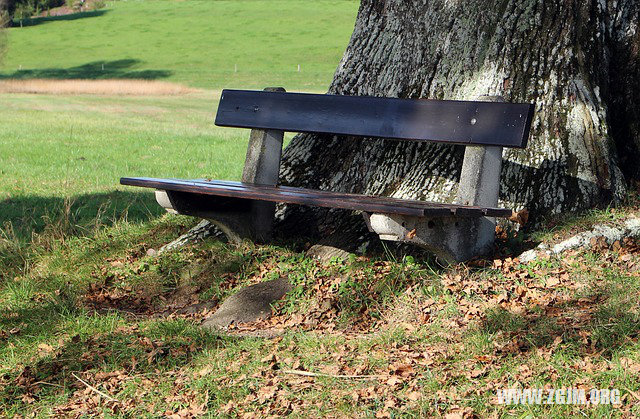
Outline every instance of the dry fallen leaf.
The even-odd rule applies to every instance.
[[[529,216],[529,212],[527,209],[523,209],[520,211],[516,212],[514,211],[512,215],[509,219],[509,221],[511,221],[523,226],[527,223]]]
[[[420,399],[421,399],[422,395],[421,393],[417,391],[413,391],[407,395],[407,398],[412,401],[416,401]]]
[[[407,364],[394,364],[390,366],[390,368],[393,373],[402,377],[408,377],[414,374],[415,372],[412,366]]]
[[[207,375],[213,371],[213,366],[209,365],[207,365],[198,372],[199,377],[203,377]]]
[[[46,355],[54,351],[54,347],[50,345],[45,343],[42,343],[38,345],[38,353],[42,356]]]
[[[560,282],[560,280],[556,277],[552,277],[546,278],[545,281],[547,287],[553,287],[559,284]]]

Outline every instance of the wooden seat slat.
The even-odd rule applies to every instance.
[[[488,216],[495,217],[507,217],[511,215],[511,210],[498,208],[487,208],[437,203],[425,201],[406,200],[386,197],[341,193],[283,186],[267,186],[228,181],[191,180],[147,178],[122,178],[120,183],[124,185],[153,188],[163,190],[195,193],[199,194],[278,202],[355,210],[370,212],[414,216],[430,216],[434,217],[454,215],[460,217]]]
[[[494,214],[498,213],[501,215],[489,215],[492,216],[502,217],[511,216],[506,214],[509,210],[498,208],[487,208],[475,206],[465,206],[454,204],[442,203],[430,201],[423,201],[383,196],[357,194],[353,193],[339,193],[340,197],[347,200],[351,199],[358,201],[368,197],[375,198],[377,202],[384,203],[391,205],[397,205],[401,203],[403,206],[419,208],[430,207],[428,208],[441,207],[446,208],[451,210],[458,211],[458,215],[462,214],[461,207],[465,210],[469,216],[488,215],[487,212]],[[301,188],[292,188],[306,191],[310,191],[314,194],[325,196],[332,198],[336,196],[335,192],[313,189],[313,190]],[[220,180],[215,180],[215,184],[225,184],[231,187],[236,186],[239,184],[246,185],[247,188],[256,187],[258,186],[239,182]],[[282,186],[277,186],[278,189],[286,190],[290,187]],[[194,181],[211,182],[204,179],[198,179]]]

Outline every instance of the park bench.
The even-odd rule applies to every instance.
[[[492,250],[495,233],[495,217],[511,217],[511,209],[497,208],[503,147],[526,148],[533,114],[533,105],[504,103],[499,97],[483,97],[476,101],[423,100],[354,96],[289,93],[280,88],[270,88],[263,91],[223,90],[217,112],[216,126],[252,128],[241,182],[204,179],[191,180],[148,178],[121,178],[121,184],[156,189],[157,202],[171,212],[210,219],[232,240],[247,238],[265,240],[270,236],[277,202],[361,211],[369,230],[378,234],[381,239],[412,243],[426,248],[451,261],[464,261]],[[412,141],[427,141],[466,145],[458,192],[454,204],[440,203],[281,186],[278,181],[284,131]]]

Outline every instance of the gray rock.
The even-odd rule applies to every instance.
[[[344,260],[348,259],[350,253],[340,248],[327,245],[320,244],[316,244],[307,250],[306,255],[313,258],[318,260],[324,263],[328,263],[335,258],[340,258]]]
[[[292,289],[292,286],[286,278],[278,278],[280,279],[262,282],[242,289],[227,299],[212,316],[205,320],[201,327],[216,329],[224,328],[234,323],[246,323],[268,318],[271,314],[271,304],[279,300],[288,292]]]
[[[313,245],[306,251],[306,255],[323,263],[329,263],[332,259],[337,258],[347,260],[350,253],[356,251],[356,244],[362,241],[362,237],[358,238],[358,236],[348,232],[337,232],[326,237]]]
[[[523,253],[519,256],[519,259],[521,263],[527,263],[536,259],[537,257],[537,253],[535,249],[531,249]]]
[[[629,231],[629,235],[633,237],[637,237],[640,236],[640,218],[630,218],[625,222],[625,226],[628,231]]]

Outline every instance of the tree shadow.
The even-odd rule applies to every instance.
[[[0,316],[0,327],[4,330],[20,330],[8,340],[33,340],[34,347],[43,339],[52,340],[59,335],[58,344],[39,346],[38,354],[28,362],[6,373],[0,391],[0,403],[6,406],[20,406],[25,397],[43,398],[59,393],[60,387],[70,392],[84,388],[77,378],[87,371],[121,371],[122,385],[126,386],[138,374],[156,373],[184,367],[192,363],[193,359],[206,350],[213,351],[223,348],[238,339],[218,334],[178,321],[150,324],[143,328],[124,322],[118,322],[119,327],[104,327],[111,321],[102,319],[85,321],[85,327],[75,329],[70,335],[66,329],[65,318],[70,313],[61,311],[61,303],[51,302],[12,311],[13,317]],[[115,391],[124,389],[119,387]]]
[[[163,214],[164,210],[156,203],[153,194],[141,192],[119,191],[87,194],[71,197],[47,197],[36,195],[13,197],[0,201],[0,227],[6,228],[10,225],[15,239],[26,241],[30,240],[34,234],[42,233],[46,228],[66,228],[64,232],[72,237],[83,235],[89,227],[100,226],[110,226],[117,221],[123,219],[135,222],[144,222]]]
[[[151,80],[169,77],[173,72],[166,70],[136,70],[131,68],[143,62],[136,59],[122,59],[110,61],[101,60],[74,67],[64,68],[19,69],[11,73],[0,74],[0,80],[7,79],[88,79],[94,80],[103,79],[140,79]]]
[[[30,26],[34,26],[44,24],[51,22],[62,21],[71,21],[86,18],[94,17],[98,17],[108,13],[108,10],[96,10],[92,11],[87,11],[68,14],[53,16],[47,16],[27,18],[22,20],[22,27]],[[19,19],[15,19],[11,22],[13,27],[20,27],[21,25]]]

